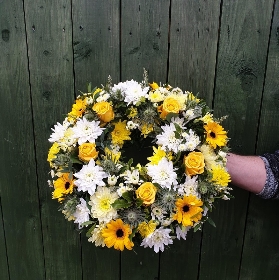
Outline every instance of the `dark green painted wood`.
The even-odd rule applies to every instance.
[[[79,90],[86,92],[87,89],[86,84],[92,81],[92,88],[96,86],[101,87],[101,83],[105,85],[110,74],[114,83],[118,82],[120,78],[120,6],[120,2],[113,0],[100,0],[96,1],[86,0],[81,5],[80,1],[73,1],[73,35],[75,83],[76,95]],[[120,272],[120,253],[111,249],[103,248],[96,248],[93,244],[88,242],[83,232],[82,235],[82,256],[83,280],[88,279],[118,279]]]
[[[160,269],[160,280],[166,280],[170,279],[175,280],[186,279],[193,280],[198,279],[199,261],[199,257],[198,257],[200,249],[201,233],[199,232],[194,233],[191,230],[187,235],[186,241],[182,239],[183,240],[175,240],[173,245],[172,245],[161,254]]]
[[[223,1],[220,40],[219,44],[214,107],[217,116],[230,115],[224,125],[232,139],[230,144],[234,152],[253,154],[255,150],[258,120],[260,111],[260,105],[264,79],[266,58],[273,1]],[[200,270],[200,279],[238,279],[239,267],[241,259],[243,240],[245,233],[245,223],[248,201],[248,193],[235,189],[235,199],[227,203],[220,203],[213,216],[217,229],[208,226],[204,227]]]
[[[6,243],[5,236],[3,220],[2,215],[1,195],[1,187],[0,189],[0,279],[9,279],[9,274],[8,259],[6,247]]]
[[[1,76],[0,89],[1,119],[0,150],[0,191],[2,208],[3,222],[5,228],[5,232],[10,279],[14,280],[19,279],[44,279],[44,265],[41,223],[40,219],[34,145],[30,93],[26,41],[24,23],[24,15],[22,1],[0,1],[0,25],[1,29],[0,46],[0,78]]]
[[[66,114],[70,111],[74,95],[73,66],[72,37],[71,10],[71,1],[64,0],[47,2],[42,0],[38,1],[33,1],[29,0],[24,2],[26,15],[26,24],[28,47],[28,54],[30,66],[30,80],[34,118],[36,152],[38,165],[37,168],[39,183],[43,237],[46,271],[46,279],[57,280],[68,279],[82,279],[81,258],[81,253],[79,236],[77,232],[73,230],[74,225],[65,220],[61,212],[57,212],[58,202],[51,199],[51,194],[52,190],[48,187],[47,180],[51,178],[48,173],[50,169],[46,161],[48,150],[51,145],[47,140],[51,133],[51,127],[58,122],[62,122]]]
[[[144,68],[149,72],[149,81],[151,82],[155,81],[158,82],[166,83],[167,79],[168,45],[169,11],[170,0],[156,0],[152,1],[144,0],[133,1],[127,0],[122,0],[121,19],[121,77],[123,81],[133,79],[138,81],[142,81],[143,69]]]
[[[111,75],[113,82],[116,83],[120,80],[120,0],[96,0],[94,1],[86,0],[82,2],[75,0],[73,2],[73,37],[74,59],[75,80],[76,90],[86,90],[86,83],[91,82],[93,86],[99,86],[106,83],[108,76]]]
[[[199,93],[201,97],[211,104],[213,93],[216,59],[220,10],[220,0],[216,1],[189,1],[180,0],[176,1],[172,1],[171,12],[170,43],[169,66],[169,82],[173,85],[178,85],[185,90],[191,91],[196,94]]]
[[[277,201],[265,201],[253,195],[249,205],[249,214],[247,223],[240,275],[240,279],[274,279],[279,267],[278,241],[279,231],[277,224],[277,216],[279,209],[279,205]],[[257,153],[260,154],[267,152],[273,152],[279,148],[279,128],[278,124],[279,110],[279,93],[278,89],[279,84],[278,80],[279,60],[278,33],[279,19],[279,4],[277,1],[274,14],[269,48],[268,59],[263,97],[257,149]]]

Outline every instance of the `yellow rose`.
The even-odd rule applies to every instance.
[[[90,161],[90,159],[96,159],[98,156],[98,151],[96,151],[96,145],[92,143],[84,143],[79,146],[79,152],[78,156],[81,160],[86,161]]]
[[[166,116],[170,113],[179,113],[180,107],[179,101],[172,97],[166,97],[166,98],[161,106],[158,107],[158,110],[160,114],[160,118],[165,119]]]
[[[184,158],[183,163],[184,163],[186,168],[185,171],[186,175],[190,176],[198,174],[202,174],[204,171],[205,163],[203,154],[200,152],[191,152],[186,156],[184,156]]]
[[[112,107],[109,102],[104,101],[102,101],[95,104],[94,103],[93,109],[97,114],[100,120],[104,122],[109,122],[114,119],[114,113]]]
[[[147,206],[151,204],[155,201],[155,197],[157,190],[157,188],[150,182],[146,182],[142,184],[136,191],[137,198],[139,198],[143,200],[143,204]]]

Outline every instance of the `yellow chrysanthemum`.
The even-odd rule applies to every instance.
[[[115,249],[123,251],[125,246],[128,250],[132,250],[132,248],[134,244],[131,240],[130,242],[129,235],[133,232],[128,224],[124,224],[122,220],[121,219],[117,219],[116,221],[112,220],[107,224],[105,229],[102,230],[102,234],[105,243],[108,248],[114,247]]]
[[[68,176],[71,174],[67,173],[63,173],[61,177],[54,181],[54,189],[55,189],[52,194],[52,198],[54,199],[58,199],[59,202],[65,199],[62,197],[65,195],[73,192],[74,184],[74,180]]]
[[[213,115],[210,113],[208,112],[204,115],[206,116],[204,116],[200,119],[206,124],[210,122],[213,122]]]
[[[196,101],[197,103],[201,100],[199,99],[195,96],[194,95],[192,92],[188,92],[187,90],[186,94],[187,92],[187,100],[190,101]]]
[[[227,134],[225,130],[224,130],[222,126],[215,122],[209,122],[208,124],[204,125],[204,127],[206,131],[206,139],[207,143],[211,145],[214,149],[218,146],[221,147],[221,146],[225,146],[227,142]]]
[[[111,160],[116,163],[117,162],[119,161],[121,154],[121,153],[119,150],[118,152],[111,150],[107,147],[105,147],[105,158]]]
[[[55,159],[58,152],[59,152],[60,148],[58,144],[59,143],[54,142],[50,149],[49,150],[47,160],[50,164],[51,167],[52,165],[52,163],[51,163],[53,159]]]
[[[121,122],[121,120],[113,125],[115,125],[115,126],[113,131],[111,132],[112,142],[114,145],[118,145],[121,147],[124,143],[124,141],[129,140],[131,140],[130,136],[131,132],[126,128],[126,121]]]
[[[154,90],[156,91],[151,91],[149,94],[148,98],[151,102],[155,103],[156,102],[160,102],[164,100],[164,96],[160,90]]]
[[[150,124],[144,123],[141,128],[141,135],[145,136],[143,137],[146,138],[149,133],[153,131],[153,127],[152,124]]]
[[[169,153],[167,154],[161,147],[160,145],[157,150],[156,147],[152,146],[154,147],[152,147],[154,152],[153,151],[153,156],[147,158],[147,160],[149,160],[151,165],[157,165],[161,159],[165,157],[169,160],[172,160],[172,156],[171,153]]]
[[[102,89],[98,88],[94,91],[93,95],[94,95],[102,91]]]
[[[143,222],[138,225],[138,231],[143,238],[147,237],[149,235],[155,231],[156,227],[156,222],[155,222],[151,220],[147,223],[148,222]]]
[[[137,116],[138,112],[137,108],[131,107],[128,112],[128,118],[133,118]]]
[[[199,149],[202,153],[204,157],[204,159],[205,165],[207,169],[210,169],[213,164],[215,164],[216,158],[217,157],[213,150],[210,146],[205,144],[206,145],[202,145]]]
[[[70,119],[73,118],[77,118],[82,116],[85,111],[86,107],[86,103],[85,100],[79,99],[77,99],[75,103],[74,105],[73,103],[72,110],[68,115]]]
[[[203,209],[201,207],[203,204],[203,202],[195,196],[194,195],[190,195],[188,196],[184,196],[183,199],[179,198],[176,202],[176,212],[173,217],[173,220],[176,220],[184,226],[193,226],[193,222],[198,222],[202,217],[202,213]]]
[[[211,173],[212,171],[212,177],[211,181],[214,183],[223,187],[226,187],[231,180],[229,173],[223,167],[219,165],[214,165],[216,166],[212,166]]]

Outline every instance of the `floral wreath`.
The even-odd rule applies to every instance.
[[[197,98],[190,92],[184,92],[178,87],[173,88],[169,84],[159,85],[154,82],[150,84],[145,70],[141,84],[133,80],[112,85],[110,76],[106,86],[92,89],[89,83],[87,93],[82,93],[76,100],[63,123],[54,125],[49,141],[53,143],[48,154],[48,161],[50,165],[52,179],[47,182],[53,188],[52,197],[60,202],[60,209],[67,219],[76,223],[79,230],[86,229],[88,240],[96,245],[121,250],[133,248],[135,241],[139,241],[140,246],[153,248],[155,252],[164,251],[165,246],[173,243],[173,238],[185,239],[189,229],[199,230],[205,221],[215,224],[208,216],[208,210],[212,210],[213,203],[216,198],[231,199],[229,184],[230,177],[226,169],[226,158],[228,137],[226,132],[220,124],[224,118],[218,119],[214,118],[209,108],[203,100]],[[142,155],[142,143],[150,147],[151,153],[144,164],[137,163],[137,156]],[[130,147],[136,158],[128,158],[126,152]]]

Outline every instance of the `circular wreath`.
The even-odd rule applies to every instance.
[[[89,83],[88,92],[78,96],[63,123],[54,125],[49,141],[53,143],[48,154],[48,161],[50,165],[52,178],[48,183],[53,188],[52,197],[60,202],[60,209],[67,219],[76,223],[79,230],[86,229],[88,240],[98,246],[113,247],[118,250],[132,249],[135,241],[139,241],[141,246],[153,248],[155,252],[164,251],[164,246],[172,244],[174,239],[186,238],[187,231],[192,228],[197,231],[206,220],[215,225],[208,215],[208,210],[212,210],[213,201],[217,198],[230,199],[229,188],[230,177],[226,169],[226,158],[228,137],[226,132],[220,124],[224,118],[216,119],[204,101],[199,99],[190,92],[184,92],[178,87],[173,88],[169,84],[159,85],[155,82],[148,84],[147,75],[145,70],[143,83],[132,80],[112,85],[110,76],[106,86],[92,89]]]

